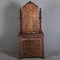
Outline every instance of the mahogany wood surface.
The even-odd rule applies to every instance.
[[[31,35],[27,34],[21,34],[21,36],[19,36],[19,43],[21,43],[20,47],[21,46],[20,48],[23,49],[20,51],[22,51],[21,55],[22,53],[22,57],[44,57],[44,35],[42,34],[29,34]]]
[[[26,5],[26,6],[22,8],[22,25],[23,33],[30,32],[39,32],[40,27],[39,24],[39,11],[37,6],[36,8],[36,6],[32,4],[30,4]]]
[[[18,39],[19,37],[19,57],[22,58],[27,58],[30,57],[28,58],[35,57],[40,57],[44,58],[44,33],[42,32],[41,25],[41,7],[39,10],[38,6],[33,3],[34,2],[29,1],[28,3],[23,6],[20,10],[20,31]]]

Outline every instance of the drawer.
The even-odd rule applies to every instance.
[[[32,56],[40,56],[40,53],[41,47],[40,47],[42,43],[41,40],[26,40],[24,41],[23,42],[23,55],[25,56],[29,56],[27,57]]]

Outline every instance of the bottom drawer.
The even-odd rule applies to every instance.
[[[42,56],[43,48],[43,43],[41,39],[40,40],[36,40],[32,39],[34,40],[26,40],[22,41],[23,51],[23,57],[33,57]]]

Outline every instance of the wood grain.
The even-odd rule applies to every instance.
[[[19,57],[21,58],[25,58],[30,57],[28,58],[35,57],[40,57],[44,58],[44,33],[42,32],[41,25],[41,8],[39,9],[37,5],[36,5],[32,2],[31,1],[29,2],[28,3],[24,5],[22,9],[20,9],[20,30],[18,38],[19,38]]]
[[[39,33],[39,28],[40,30],[39,23],[39,11],[38,7],[37,7],[34,5],[30,3],[31,4],[26,5],[23,9],[22,7],[22,25],[23,33],[33,33],[31,32]]]
[[[23,56],[21,57],[44,57],[44,41],[43,43],[44,38],[43,34],[37,34],[33,35],[33,33],[31,38],[30,34],[28,37],[28,34],[23,34],[21,35],[19,40],[21,41],[19,42],[23,44],[21,44],[22,48],[22,52],[23,50],[22,54]],[[40,36],[41,37],[36,37],[36,36]],[[34,36],[35,36],[35,37],[34,38]]]

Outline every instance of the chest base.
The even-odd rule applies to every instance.
[[[22,58],[32,58],[39,57],[40,59],[40,57],[43,58],[44,58],[44,37],[43,33],[39,34],[20,34],[19,37],[19,57]]]

